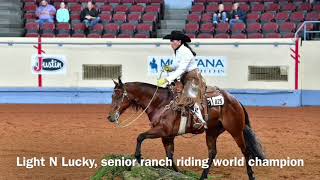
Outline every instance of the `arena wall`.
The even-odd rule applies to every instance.
[[[112,80],[82,80],[82,64],[122,64],[122,81],[141,81],[155,84],[157,77],[148,75],[148,56],[169,56],[173,53],[168,42],[161,39],[49,39],[43,39],[43,48],[46,53],[66,56],[67,64],[66,74],[60,75],[43,75],[43,82],[44,88],[37,88],[37,75],[31,73],[31,56],[38,52],[32,45],[36,45],[37,39],[29,38],[18,38],[14,39],[0,38],[1,59],[0,64],[0,93],[5,98],[1,99],[0,103],[81,103],[86,104],[109,103],[113,85]],[[227,62],[224,76],[205,76],[207,83],[227,89],[246,105],[263,106],[285,106],[318,105],[320,101],[315,102],[313,96],[318,97],[320,88],[319,73],[316,68],[320,65],[318,60],[320,56],[317,52],[320,46],[319,42],[303,42],[301,49],[300,83],[299,91],[294,91],[295,63],[290,54],[292,54],[290,48],[294,48],[294,43],[291,39],[235,40],[228,39],[200,40],[193,40],[192,46],[199,56],[224,56]],[[248,65],[261,66],[283,66],[288,68],[288,81],[248,81]],[[312,101],[303,99],[312,99]]]

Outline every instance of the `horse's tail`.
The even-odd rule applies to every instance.
[[[244,111],[245,115],[245,123],[246,125],[244,130],[243,131],[244,136],[246,145],[246,147],[250,155],[250,158],[254,158],[265,159],[265,154],[264,154],[262,146],[259,140],[253,131],[250,123],[248,114],[244,106],[240,103]]]

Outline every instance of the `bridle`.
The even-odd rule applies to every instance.
[[[149,107],[154,98],[157,93],[159,87],[157,85],[157,87],[151,99],[146,107],[136,118],[129,122],[128,122],[134,115],[134,114],[132,115],[124,121],[123,120],[122,124],[124,123],[128,123],[125,125],[121,125],[119,122],[120,112],[119,112],[122,102],[123,104],[124,98],[128,98],[129,100],[128,94],[125,88],[125,86],[123,86],[123,89],[124,91],[121,98],[121,102],[116,106],[118,106],[117,109],[114,114],[114,118],[117,120],[115,122],[117,126],[118,127],[122,128],[127,127],[133,123],[141,117],[146,111]]]
[[[125,98],[128,98],[128,94],[124,86],[123,87],[123,91],[120,103],[117,103],[117,107],[115,113],[114,112],[114,117],[116,120],[116,124],[120,123],[118,121],[120,116],[120,112],[119,111],[123,102]],[[115,90],[115,91],[119,91],[117,90],[119,89]]]

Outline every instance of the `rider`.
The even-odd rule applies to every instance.
[[[206,102],[204,96],[206,85],[204,80],[200,72],[197,67],[195,59],[196,54],[187,43],[192,41],[191,39],[180,31],[172,31],[171,34],[165,36],[163,39],[170,39],[171,43],[171,46],[174,51],[173,59],[176,61],[176,66],[165,66],[164,69],[165,71],[170,72],[167,78],[161,79],[157,82],[158,86],[163,87],[168,83],[172,83],[179,78],[183,86],[183,90],[179,93],[175,102],[177,106],[181,108],[184,112],[184,108],[188,106],[193,108],[195,114],[200,121],[202,125],[206,128],[206,122],[203,117],[200,108],[201,104],[205,105],[204,108],[206,108]],[[206,121],[207,119],[207,113],[206,115]]]

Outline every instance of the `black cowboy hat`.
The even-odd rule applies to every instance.
[[[177,30],[173,31],[172,30],[171,34],[169,34],[163,37],[163,39],[178,40],[180,40],[184,42],[191,42],[191,39],[186,35],[182,32],[180,31],[175,31]]]

